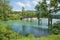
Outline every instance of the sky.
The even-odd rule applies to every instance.
[[[34,9],[37,3],[38,2],[42,0],[10,0],[10,5],[14,8],[11,10],[16,11],[21,11],[23,6],[24,8],[25,6],[25,10],[36,10]]]
[[[37,2],[42,2],[42,0],[10,0],[10,5],[14,8],[11,10],[16,11],[21,11],[22,10],[22,6],[23,8],[24,6],[25,10],[35,10],[35,6],[39,3]],[[48,5],[50,2],[49,0],[46,1]],[[59,11],[57,14],[58,16],[60,13]],[[60,7],[60,4],[59,5]]]
[[[35,10],[35,6],[39,3],[37,2],[42,2],[42,0],[10,0],[10,5],[14,8],[11,10],[16,11],[21,11],[22,10],[22,6],[23,8],[24,6],[25,10]],[[49,5],[50,1],[49,0],[46,1]],[[59,3],[59,5],[60,5],[60,4]]]

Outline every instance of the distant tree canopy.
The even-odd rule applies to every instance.
[[[9,1],[11,0],[0,0],[0,19],[5,20],[7,20],[7,16],[9,12],[10,14],[11,10],[11,6],[9,5]]]

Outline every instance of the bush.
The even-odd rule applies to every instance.
[[[17,39],[21,38],[20,35],[12,30],[11,29],[9,26],[0,24],[0,40],[7,40],[14,39],[12,40]]]
[[[54,23],[52,27],[52,33],[55,34],[60,34],[60,22],[56,22],[58,23]]]

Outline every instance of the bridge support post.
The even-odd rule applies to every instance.
[[[48,27],[50,31],[52,28],[52,16],[51,14],[48,18]]]

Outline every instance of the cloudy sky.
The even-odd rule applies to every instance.
[[[10,0],[10,4],[13,8],[14,11],[21,11],[22,7],[25,7],[25,10],[34,10],[35,7],[37,3],[38,2],[42,0]],[[49,1],[46,2],[49,3]]]

